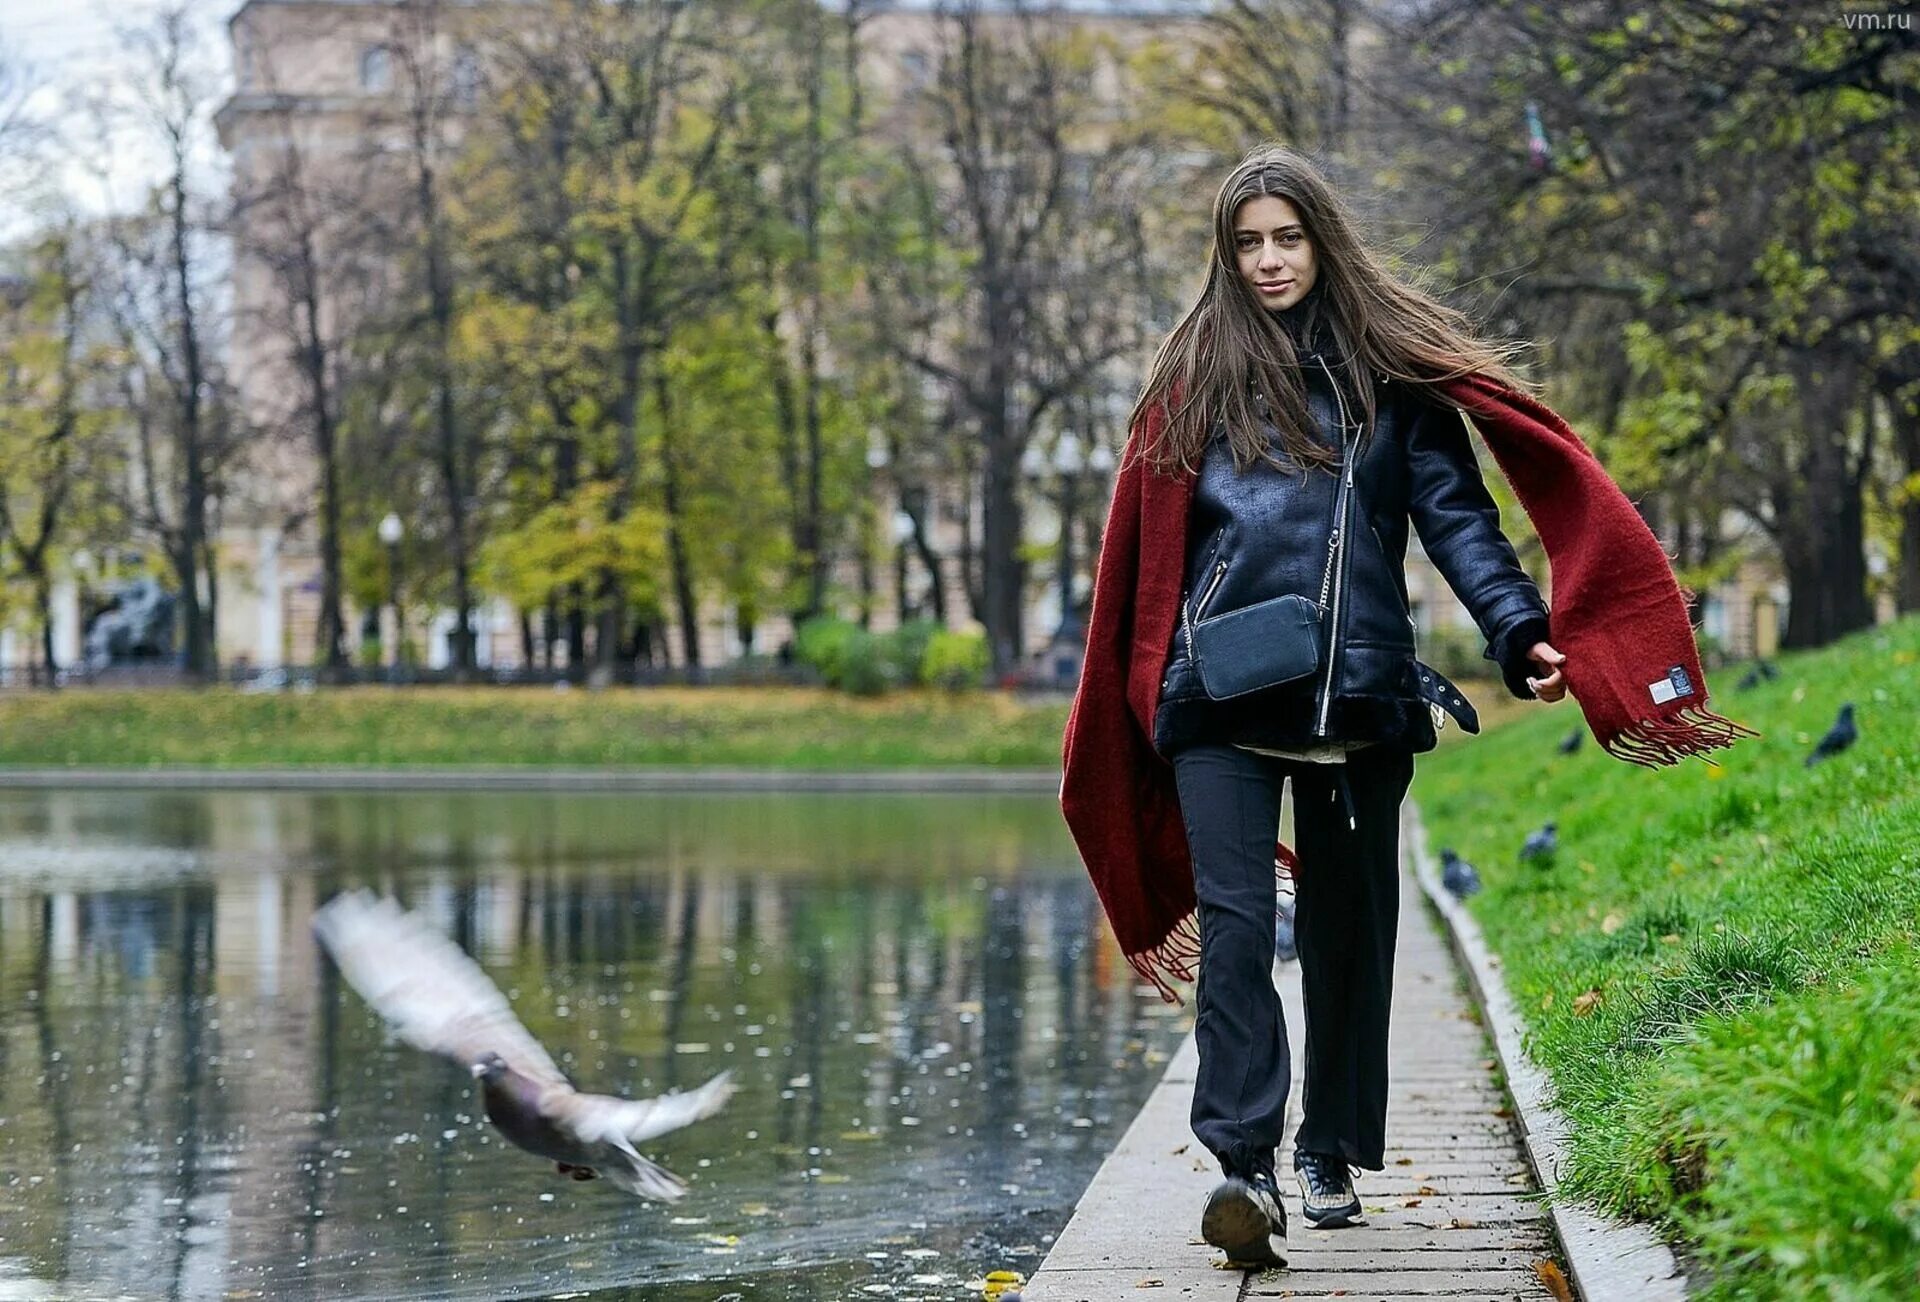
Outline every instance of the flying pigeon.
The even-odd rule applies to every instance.
[[[1559,743],[1558,752],[1563,755],[1572,754],[1578,750],[1584,741],[1585,733],[1583,728],[1575,727],[1570,734]]]
[[[1854,703],[1846,702],[1841,707],[1835,722],[1804,761],[1804,766],[1809,767],[1820,761],[1838,754],[1852,746],[1857,740],[1859,735],[1854,716]]]
[[[1441,849],[1442,869],[1442,886],[1456,898],[1464,898],[1480,890],[1482,884],[1476,870],[1470,863],[1460,858],[1451,847]]]
[[[1549,821],[1527,837],[1520,852],[1520,859],[1525,860],[1549,860],[1558,850],[1557,831],[1557,822]]]
[[[672,1201],[687,1192],[684,1180],[641,1156],[636,1145],[715,1114],[736,1089],[725,1070],[695,1090],[639,1100],[577,1092],[542,1046],[516,1018],[501,991],[460,948],[416,914],[402,910],[394,901],[359,890],[337,895],[315,913],[311,927],[348,982],[413,1046],[446,1056],[470,1070],[481,1085],[488,1119],[515,1145],[555,1162],[560,1173],[582,1181],[604,1174],[614,1185],[644,1198]]]

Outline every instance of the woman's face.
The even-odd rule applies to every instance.
[[[1313,287],[1317,271],[1314,251],[1296,208],[1284,197],[1262,195],[1242,201],[1234,217],[1234,238],[1238,270],[1265,309],[1285,309],[1300,301]]]

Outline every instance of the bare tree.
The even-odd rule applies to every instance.
[[[973,1],[941,13],[937,72],[920,105],[942,147],[936,156],[903,148],[910,211],[936,223],[946,265],[904,284],[919,286],[910,302],[894,294],[875,300],[901,309],[906,319],[883,324],[905,361],[949,387],[979,456],[982,533],[979,562],[968,596],[989,637],[996,673],[1008,671],[1023,655],[1026,564],[1020,550],[1023,532],[1022,458],[1028,446],[1067,398],[1105,386],[1110,362],[1139,351],[1148,304],[1135,294],[1146,255],[1136,221],[1154,151],[1141,136],[1097,119],[1091,78],[1101,56],[1021,5],[990,13]]]
[[[394,10],[387,47],[399,67],[393,111],[403,177],[395,176],[405,227],[383,233],[395,254],[409,250],[409,281],[400,298],[407,306],[404,336],[414,344],[399,351],[401,365],[420,365],[427,383],[425,428],[432,431],[428,459],[438,482],[445,561],[451,573],[455,623],[449,641],[455,675],[466,675],[475,668],[474,593],[475,513],[480,468],[479,421],[462,410],[454,359],[457,275],[448,214],[450,174],[460,120],[472,110],[483,86],[484,64],[470,32],[449,25],[445,0],[415,0]],[[373,133],[385,136],[386,114],[374,116]]]
[[[203,64],[201,38],[184,3],[157,9],[143,26],[122,30],[121,41],[131,65],[125,97],[103,105],[107,115],[155,144],[162,172],[138,209],[114,216],[105,224],[113,254],[102,296],[127,358],[120,384],[132,419],[136,470],[123,506],[135,529],[158,542],[174,571],[185,631],[185,669],[203,680],[217,673],[216,621],[219,587],[214,551],[213,511],[223,488],[223,473],[240,444],[214,344],[214,282],[223,275],[215,250],[217,204],[206,192],[197,154],[210,138],[214,83]]]
[[[370,296],[384,283],[388,250],[372,246],[363,227],[365,195],[378,192],[353,163],[313,158],[295,114],[282,106],[260,115],[274,126],[235,183],[235,267],[262,272],[272,291],[259,297],[247,326],[278,343],[277,354],[264,362],[284,376],[291,401],[271,418],[279,431],[303,447],[312,467],[313,494],[301,496],[317,517],[322,586],[314,662],[337,677],[347,669],[342,533],[346,491],[342,429],[352,337],[366,319]],[[257,60],[258,73],[270,95],[279,83],[264,50]]]

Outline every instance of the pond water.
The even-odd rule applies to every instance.
[[[815,794],[635,795],[0,791],[0,1298],[578,1298],[688,1301],[977,1297],[986,1270],[1031,1272],[1191,1022],[1137,983],[1112,942],[1052,797]],[[673,1206],[641,1202],[600,1181],[576,1185],[492,1133],[464,1070],[396,1042],[315,947],[307,922],[315,905],[351,884],[399,895],[471,951],[581,1088],[637,1094],[691,1086],[730,1066],[741,1088],[723,1113],[648,1148],[693,1189]]]

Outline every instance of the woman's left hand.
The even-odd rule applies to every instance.
[[[1526,681],[1538,699],[1548,702],[1556,702],[1564,698],[1567,688],[1561,667],[1567,658],[1546,641],[1534,643],[1527,654],[1541,672],[1538,676],[1529,676]]]

